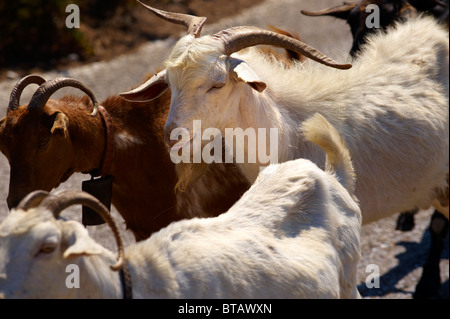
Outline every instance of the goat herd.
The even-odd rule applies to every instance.
[[[340,64],[287,32],[247,26],[232,27],[212,35],[200,36],[205,17],[163,11],[138,2],[158,17],[186,27],[189,33],[178,41],[158,73],[130,91],[111,96],[99,103],[91,89],[72,77],[47,80],[38,75],[25,76],[12,90],[6,116],[0,120],[0,149],[10,163],[10,178],[7,202],[11,212],[0,224],[0,298],[361,298],[357,288],[356,271],[360,255],[360,226],[400,212],[411,215],[419,209],[436,208],[430,224],[432,248],[413,297],[420,298],[436,297],[440,285],[438,260],[448,231],[449,205],[449,58],[448,3],[440,1],[377,0],[344,5],[317,12],[302,11],[306,16],[329,15],[348,21],[354,40],[348,59]],[[97,224],[99,216],[110,226],[118,246],[117,255],[98,244],[80,222],[59,218],[61,211],[78,203],[92,210],[83,212],[84,225]],[[226,135],[229,129],[255,132],[258,156],[266,145],[278,152],[273,162],[238,160],[236,153],[247,159],[253,154],[250,145],[228,145]],[[212,132],[213,142],[201,141],[200,148],[214,150],[214,161],[193,161],[193,153],[181,162],[173,161],[182,152],[196,147],[196,120]],[[67,190],[48,193],[77,172],[91,173],[97,197],[83,191]],[[118,229],[108,212],[111,200],[137,241],[125,247]],[[368,5],[374,3],[379,11],[380,29],[367,27]],[[50,95],[68,85],[87,93],[82,97],[67,95],[55,100]],[[67,288],[67,266],[79,268],[78,289]],[[40,86],[26,105],[20,105],[21,92],[32,83]],[[257,45],[279,46],[289,52],[286,56]],[[181,128],[187,136],[180,141],[174,133]],[[269,130],[278,132],[269,138]]]

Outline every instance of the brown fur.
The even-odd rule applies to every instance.
[[[111,116],[117,134],[127,133],[143,143],[130,143],[127,148],[116,147],[111,173],[114,177],[112,201],[137,240],[144,239],[173,221],[196,216],[216,216],[225,211],[234,203],[249,186],[248,182],[233,165],[217,164],[209,167],[205,175],[189,190],[175,194],[174,190],[177,179],[174,165],[171,161],[164,142],[163,129],[170,106],[170,92],[167,92],[153,102],[137,103],[128,102],[117,96],[111,96],[101,103]],[[10,186],[8,200],[9,206],[15,206],[29,192],[39,189],[50,191],[76,172],[88,172],[99,167],[102,160],[105,146],[105,130],[100,116],[90,117],[91,104],[87,97],[66,96],[58,100],[49,100],[42,112],[28,112],[26,104],[11,112],[1,121],[0,132],[0,149],[10,162],[11,168]],[[53,129],[57,112],[63,112],[68,118],[67,133],[61,128]]]
[[[251,185],[234,164],[173,164],[164,142],[164,127],[170,106],[170,94],[169,90],[155,100],[148,102],[130,102],[118,96],[112,96],[100,103],[108,112],[112,119],[116,134],[126,133],[144,143],[130,143],[127,149],[116,148],[111,173],[114,178],[112,202],[137,240],[143,240],[173,221],[193,217],[210,217],[219,215],[233,205]],[[74,172],[88,172],[99,168],[104,155],[105,143],[105,130],[100,116],[91,117],[92,104],[87,97],[66,96],[58,100],[49,100],[41,113],[30,115],[26,105],[8,113],[6,117],[0,121],[0,149],[9,160],[11,167],[10,187],[7,201],[10,207],[16,206],[23,197],[34,190],[40,189],[49,191],[68,179]],[[289,65],[293,59],[302,61],[304,57],[295,53],[294,57],[288,50],[286,57],[267,49],[266,54]],[[54,120],[58,111],[67,115],[68,132],[55,123],[65,123],[65,119]],[[42,138],[50,141],[45,150],[36,152],[37,146],[42,144]],[[297,38],[299,37],[276,28],[275,31]],[[188,186],[189,181],[194,182]]]

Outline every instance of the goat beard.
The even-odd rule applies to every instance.
[[[194,184],[200,179],[207,169],[208,165],[207,163],[202,162],[200,163],[180,163],[175,165],[175,169],[178,177],[178,180],[175,186],[175,192],[184,192],[188,190],[190,186]]]

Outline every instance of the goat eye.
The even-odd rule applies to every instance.
[[[42,246],[39,252],[40,253],[49,254],[53,252],[54,250],[55,252],[56,246],[50,245],[44,245],[46,246]]]
[[[38,149],[42,149],[46,147],[49,143],[50,138],[49,140],[49,138],[44,140],[39,141],[38,145]]]
[[[216,83],[207,91],[209,92],[215,90],[213,89],[218,89],[222,88],[225,84],[226,83]]]

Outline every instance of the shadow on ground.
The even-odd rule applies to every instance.
[[[397,285],[403,278],[416,269],[421,267],[426,259],[430,245],[430,235],[429,230],[426,230],[420,243],[414,242],[407,242],[401,241],[396,244],[403,247],[407,250],[395,256],[398,260],[398,265],[391,269],[380,277],[380,288],[369,288],[363,283],[358,286],[358,289],[362,297],[382,297],[390,293],[402,293],[412,295],[413,291],[407,291],[397,288]],[[440,294],[442,299],[449,299],[449,281],[448,279],[441,284]],[[441,257],[441,259],[449,259],[449,236],[447,235]]]

